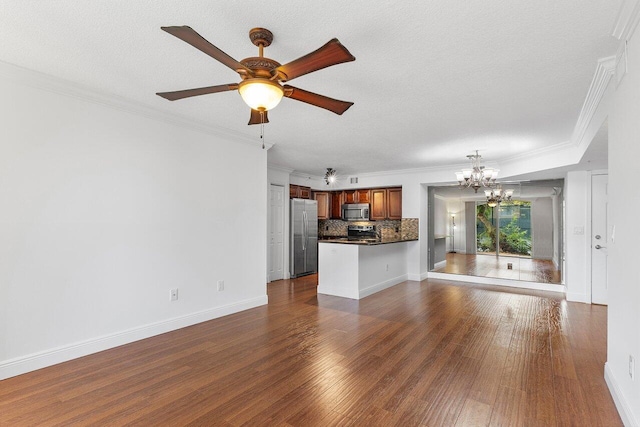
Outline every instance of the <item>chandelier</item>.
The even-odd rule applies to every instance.
[[[497,183],[496,187],[489,190],[485,190],[485,195],[487,199],[487,205],[492,208],[497,206],[503,202],[507,202],[511,201],[514,190],[512,189],[507,189],[503,190],[501,185]]]
[[[460,188],[473,188],[476,193],[480,187],[486,187],[493,188],[496,184],[496,179],[499,171],[491,168],[486,168],[480,164],[482,158],[476,149],[476,154],[472,155],[467,155],[471,162],[471,169],[463,169],[461,172],[455,172]]]
[[[326,182],[327,186],[328,185],[335,183],[337,178],[336,175],[337,171],[332,168],[327,168],[327,172],[325,174],[324,178]]]

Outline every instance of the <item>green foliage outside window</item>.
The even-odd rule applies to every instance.
[[[500,252],[514,254],[530,256],[531,252],[531,239],[528,230],[521,228],[519,224],[520,214],[519,208],[511,211],[511,219],[507,224],[500,227]],[[481,252],[496,252],[496,228],[494,224],[494,210],[485,204],[477,206],[477,217],[481,224],[478,227],[478,250]],[[529,208],[531,202],[519,201],[514,201],[511,205]]]

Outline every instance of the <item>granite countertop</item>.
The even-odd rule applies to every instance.
[[[327,237],[319,239],[319,243],[336,243],[343,244],[362,245],[366,245],[368,246],[403,242],[416,241],[419,239],[408,239],[394,238],[372,239],[360,239],[356,240],[343,237]]]

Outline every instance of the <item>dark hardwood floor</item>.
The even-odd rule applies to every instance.
[[[335,425],[398,426],[622,426],[602,375],[606,354],[606,307],[568,303],[556,294],[434,280],[404,283],[358,301],[316,294],[316,276],[270,283],[268,305],[175,331],[0,382],[0,426],[148,425],[225,425],[330,426]]]
[[[497,256],[494,254],[476,254],[446,253],[446,264],[433,270],[434,272],[506,279],[555,284],[561,284],[561,273],[555,266],[552,260],[545,260],[533,259],[528,257],[508,256]],[[508,264],[512,265],[511,269],[508,268]]]

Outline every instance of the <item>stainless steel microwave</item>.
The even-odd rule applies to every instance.
[[[369,221],[369,204],[342,204],[342,212],[341,219],[347,221]]]

